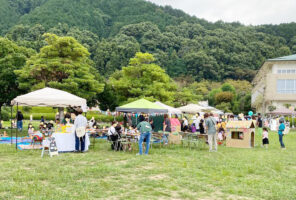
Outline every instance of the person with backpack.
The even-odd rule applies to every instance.
[[[209,148],[209,152],[216,152],[217,150],[217,138],[216,131],[217,133],[216,126],[216,121],[211,113],[210,115],[207,113],[204,115],[206,128],[207,130],[208,138]],[[213,142],[214,144],[214,148],[215,148],[213,151]]]
[[[141,134],[140,133],[139,144],[139,153],[136,155],[141,155],[143,154],[142,149],[143,149],[142,144],[145,138],[146,140],[146,146],[145,155],[148,155],[150,143],[151,135],[152,128],[150,123],[148,122],[148,118],[145,118],[145,120],[141,122],[137,125],[137,130],[139,130]]]
[[[87,118],[82,115],[83,111],[81,108],[77,108],[77,110],[76,110],[78,115],[75,119],[74,123],[75,137],[75,152],[85,152],[85,136],[86,132],[85,132],[87,125]]]

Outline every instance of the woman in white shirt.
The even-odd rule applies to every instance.
[[[114,150],[116,148],[118,139],[119,139],[119,136],[117,132],[116,131],[115,127],[117,126],[117,122],[113,121],[112,124],[113,125],[109,128],[108,133],[109,140],[113,141],[113,143],[111,145],[111,149]]]
[[[183,120],[183,131],[187,131],[188,129],[188,121],[186,117],[184,117]]]

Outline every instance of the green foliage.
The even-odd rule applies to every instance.
[[[11,116],[11,111],[10,107],[4,106],[2,109],[0,115],[1,113],[1,120],[5,121],[9,121]]]
[[[105,111],[109,109],[110,111],[114,111],[117,106],[119,106],[118,97],[116,93],[110,84],[106,83],[105,84],[104,91],[100,94],[96,98],[99,103],[100,109]]]
[[[213,23],[190,16],[179,10],[175,10],[170,7],[161,7],[142,0],[92,0],[78,1],[66,0],[62,1],[56,0],[0,0],[1,5],[0,20],[0,34],[7,33],[7,37],[20,45],[34,49],[38,51],[46,44],[41,36],[47,32],[62,36],[71,36],[80,42],[90,53],[96,67],[102,75],[109,77],[114,71],[119,70],[124,66],[128,65],[130,59],[139,51],[148,52],[154,55],[156,64],[163,67],[171,77],[190,76],[199,81],[204,79],[222,81],[226,79],[245,80],[251,81],[262,64],[266,59],[296,53],[295,23],[285,24],[280,25],[247,26],[237,23],[227,23],[220,21]]]
[[[223,91],[219,88],[220,89],[215,89],[211,90],[209,94],[208,95],[209,104],[212,105],[216,105],[217,104],[216,99],[216,95],[221,92]]]
[[[276,106],[268,106],[268,110],[271,112],[275,110],[276,110]]]
[[[41,116],[42,116],[46,119],[44,120],[55,120],[56,113],[23,113],[24,119],[26,120],[30,120],[30,116],[31,114],[33,116],[33,120],[41,120]]]
[[[125,67],[119,72],[112,75],[110,79],[110,83],[113,87],[116,92],[119,96],[120,104],[126,102],[134,100],[139,98],[146,97],[152,99],[159,100],[163,102],[172,102],[174,99],[174,94],[176,90],[176,86],[170,78],[161,67],[153,63],[154,59],[153,55],[146,53],[137,53],[135,57],[130,60],[129,66]]]
[[[221,86],[221,90],[224,92],[229,92],[235,94],[236,92],[235,88],[234,87],[234,86],[229,83],[225,83]]]
[[[5,104],[10,104],[10,101],[17,96],[21,92],[19,91],[17,82],[15,81],[17,77],[14,73],[14,70],[16,70],[20,69],[25,65],[26,61],[30,56],[34,54],[33,50],[18,46],[13,42],[5,38],[0,38],[0,95],[0,115],[1,113],[1,107]]]
[[[233,93],[229,91],[222,91],[224,92],[220,92],[215,95],[215,101],[218,105],[219,104],[223,102],[227,103],[228,102],[232,102],[234,97]]]
[[[226,102],[222,102],[221,104],[216,105],[216,108],[225,112],[226,113],[231,113],[232,112],[231,109],[231,103],[227,102],[226,104]]]
[[[26,65],[23,69],[15,71],[18,76],[19,86],[20,88],[28,91],[42,88],[47,86],[50,87],[65,90],[91,101],[99,93],[103,91],[103,85],[98,80],[99,76],[90,64],[92,64],[87,49],[80,44],[72,37],[59,37],[53,34],[46,34],[45,37],[48,45],[43,47],[39,53],[29,59]]]

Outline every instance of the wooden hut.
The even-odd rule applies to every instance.
[[[227,147],[246,148],[252,148],[254,147],[255,139],[255,126],[253,121],[229,121],[226,126],[227,136],[226,141],[226,145]]]

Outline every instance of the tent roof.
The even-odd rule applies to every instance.
[[[156,102],[155,103],[155,104],[161,106],[163,108],[168,110],[168,113],[173,114],[182,114],[182,113],[179,109],[169,106],[158,101]]]
[[[141,99],[130,103],[116,108],[116,111],[121,112],[131,112],[138,113],[136,112],[151,113],[168,113],[168,109],[166,109],[149,101],[145,99]]]
[[[296,54],[292,55],[286,56],[270,59],[267,60],[269,61],[296,61]]]
[[[181,107],[177,108],[180,110],[184,113],[188,113],[195,114],[199,112],[203,112],[204,109],[205,111],[204,107],[200,106],[196,104],[188,104],[188,105]]]
[[[247,121],[229,121],[226,126],[226,128],[231,128],[229,129],[234,128],[255,128],[254,122],[251,120]]]
[[[21,106],[38,106],[59,107],[80,106],[84,109],[87,105],[86,99],[84,99],[64,91],[47,87],[42,89],[31,92],[27,94],[23,95],[17,97],[11,101],[11,105],[15,105],[17,104]]]
[[[277,109],[273,111],[268,113],[268,114],[281,115],[290,115],[295,114],[295,111],[285,108],[281,108]]]
[[[224,114],[224,112],[214,107],[210,106],[202,106],[204,111],[208,111],[216,114]]]

